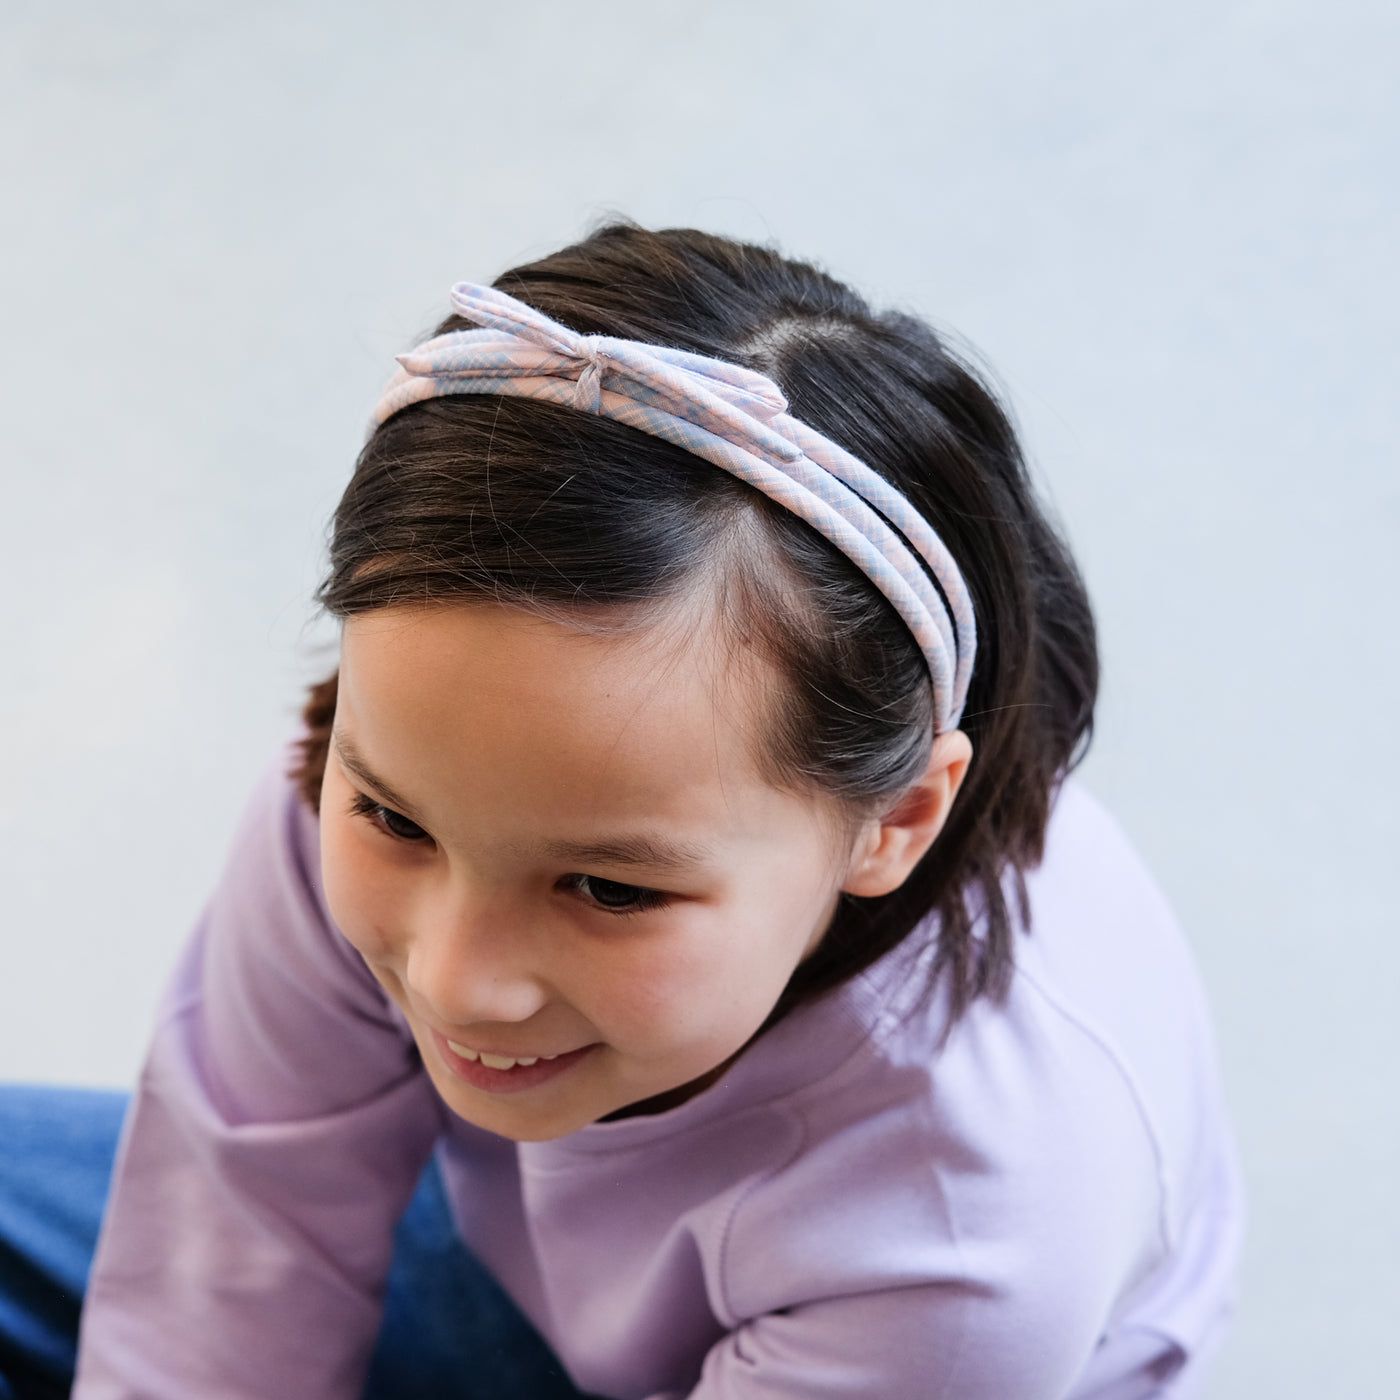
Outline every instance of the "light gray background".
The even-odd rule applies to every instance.
[[[1110,802],[1157,870],[1200,953],[1255,1203],[1241,1320],[1219,1370],[1216,1397],[1392,1396],[1400,1367],[1396,1103],[1397,656],[1393,628],[1400,516],[1395,464],[1398,16],[1390,0],[905,3],[386,3],[7,3],[0,13],[0,391],[5,395],[0,530],[7,584],[0,619],[0,871],[5,897],[0,985],[0,1077],[128,1084],[159,987],[214,875],[245,791],[291,728],[300,683],[329,667],[324,635],[306,627],[323,530],[391,355],[438,317],[453,279],[482,279],[579,234],[607,210],[775,241],[964,335],[995,366],[1087,573],[1102,623],[1106,681],[1088,783]]]

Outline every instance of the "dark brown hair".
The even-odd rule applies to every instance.
[[[1010,423],[989,389],[923,322],[899,313],[876,313],[852,291],[811,266],[703,232],[613,224],[561,252],[503,274],[494,285],[577,331],[668,345],[752,367],[776,380],[798,416],[892,481],[925,515],[959,562],[977,610],[980,643],[963,725],[975,748],[972,765],[944,830],[903,887],[881,898],[844,898],[819,948],[797,969],[772,1018],[851,977],[897,944],[932,910],[940,918],[935,974],[947,978],[954,1016],[978,995],[1002,991],[1012,962],[1013,901],[1024,907],[1024,872],[1039,861],[1053,791],[1087,744],[1098,678],[1093,618],[1075,565],[1035,497]],[[384,607],[443,601],[490,600],[566,618],[627,617],[702,583],[713,591],[728,636],[771,661],[786,686],[767,719],[766,758],[775,782],[831,795],[856,816],[886,808],[924,769],[932,736],[932,699],[926,665],[905,626],[865,576],[807,526],[737,479],[672,445],[605,418],[533,400],[470,394],[427,401],[396,413],[367,442],[333,521],[329,572],[318,599],[340,618]],[[316,805],[335,705],[335,677],[312,690],[299,780]],[[437,333],[466,326],[454,316]]]

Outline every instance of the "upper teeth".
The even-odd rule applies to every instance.
[[[447,1040],[448,1047],[454,1053],[471,1061],[478,1061],[487,1067],[497,1070],[508,1070],[520,1066],[526,1067],[534,1065],[541,1059],[550,1060],[557,1058],[557,1055],[510,1057],[481,1052],[466,1046]]]

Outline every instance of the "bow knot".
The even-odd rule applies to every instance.
[[[576,384],[574,399],[574,406],[583,411],[598,414],[601,404],[603,374],[606,372],[605,363],[609,358],[602,346],[603,337],[590,336],[581,338],[576,347],[576,352],[584,364]]]

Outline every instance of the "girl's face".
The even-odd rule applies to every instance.
[[[478,1126],[516,1140],[553,1139],[652,1096],[705,1082],[747,1043],[828,924],[852,857],[830,805],[777,790],[760,777],[750,754],[760,681],[722,676],[705,626],[599,636],[488,604],[378,611],[346,623],[336,724],[321,803],[323,871],[331,913],[412,1027],[427,1070],[449,1108]]]

